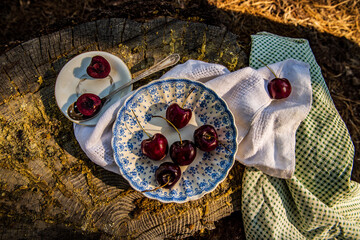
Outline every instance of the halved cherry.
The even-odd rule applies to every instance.
[[[102,101],[101,100],[97,95],[89,93],[84,93],[86,94],[82,94],[77,100],[75,105],[77,110],[83,115],[87,117],[91,117],[92,116],[99,111],[102,105]]]
[[[104,57],[100,56],[93,56],[90,64],[87,68],[87,74],[92,77],[95,78],[104,78],[108,76],[111,70],[110,64],[109,63]]]

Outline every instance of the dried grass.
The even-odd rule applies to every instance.
[[[356,0],[335,1],[327,0],[317,1],[305,0],[301,1],[287,0],[259,0],[261,1],[253,0],[242,1],[238,0],[207,0],[210,4],[220,9],[233,11],[244,14],[263,17],[279,23],[292,24],[296,26],[299,25],[306,27],[311,27],[321,32],[326,32],[338,37],[344,37],[355,42],[360,43],[360,2]],[[237,14],[234,14],[235,19]]]

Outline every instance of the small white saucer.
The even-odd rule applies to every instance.
[[[57,78],[55,86],[55,96],[57,104],[65,116],[74,123],[91,126],[96,124],[101,116],[106,110],[110,106],[120,98],[127,94],[133,89],[131,85],[118,93],[108,102],[104,105],[96,117],[86,121],[78,121],[70,118],[67,113],[68,108],[79,96],[76,90],[84,76],[87,76],[87,80],[91,85],[88,89],[89,93],[96,94],[102,98],[107,95],[111,91],[130,81],[131,81],[131,74],[125,63],[118,57],[109,53],[100,51],[93,51],[80,54],[70,60],[61,70]],[[86,70],[91,61],[92,57],[98,55],[99,55],[105,58],[110,64],[111,68],[110,75],[112,78],[112,84],[110,84],[109,77],[104,79],[93,79],[88,76],[87,75]]]

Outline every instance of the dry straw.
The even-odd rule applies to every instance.
[[[355,42],[360,43],[360,16],[359,12],[360,6],[360,1],[355,0],[335,1],[328,0],[316,1],[306,0],[302,1],[284,0],[283,1],[279,0],[249,0],[245,1],[235,0],[207,0],[210,4],[215,6],[220,9],[264,17],[273,21],[287,24],[300,25],[306,27],[311,27],[321,32],[326,32],[339,37],[344,37]]]

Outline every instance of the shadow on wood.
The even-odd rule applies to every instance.
[[[263,22],[264,28],[255,29],[251,32],[240,32],[236,35],[221,27],[173,19],[161,18],[141,23],[119,18],[111,18],[83,24],[31,40],[20,45],[0,57],[3,64],[0,70],[0,102],[0,153],[3,160],[0,164],[1,188],[1,228],[4,237],[12,238],[26,235],[35,237],[42,237],[47,230],[54,238],[61,232],[68,236],[81,237],[88,239],[99,238],[161,239],[166,238],[201,238],[203,233],[215,228],[218,221],[230,215],[229,219],[240,219],[241,182],[243,167],[237,162],[226,180],[211,193],[199,200],[182,204],[163,204],[155,200],[144,198],[142,194],[134,191],[121,176],[111,173],[92,163],[82,151],[74,138],[72,124],[61,113],[56,104],[54,96],[54,85],[58,72],[71,58],[82,52],[94,50],[107,51],[118,56],[125,61],[135,76],[143,69],[170,53],[177,52],[182,56],[181,63],[191,58],[225,65],[232,71],[248,65],[247,55],[250,50],[249,35],[259,30],[271,30],[277,24],[264,19],[249,16],[239,20],[239,24],[249,25],[253,21]],[[327,34],[315,33],[308,29],[284,25],[282,34],[290,36],[311,38],[315,44],[322,39],[336,40]],[[350,52],[359,52],[359,46],[346,40],[336,39]],[[331,78],[331,66],[325,57],[318,59],[326,74]],[[133,87],[136,88],[161,76],[165,71],[152,77],[148,77]],[[327,50],[326,46],[313,49],[315,54]],[[344,104],[341,99],[337,99],[335,94],[335,103]],[[336,81],[328,82],[331,90]],[[215,235],[221,230],[216,229],[210,234]],[[359,182],[358,170],[354,175]],[[328,58],[335,57],[329,52]]]
[[[196,59],[223,64],[232,70],[244,67],[248,59],[239,46],[237,36],[223,28],[197,23],[161,18],[141,23],[129,20],[112,18],[84,24],[29,41],[1,56],[6,63],[2,69],[3,75],[2,82],[9,85],[1,93],[3,103],[0,108],[2,129],[1,154],[6,161],[1,162],[0,171],[2,182],[2,210],[7,213],[3,218],[7,224],[13,225],[12,230],[3,229],[4,235],[10,237],[30,234],[36,237],[41,237],[46,229],[55,237],[63,231],[65,235],[82,236],[89,239],[100,236],[111,236],[117,238],[161,239],[166,238],[183,238],[191,236],[202,229],[214,229],[214,222],[240,209],[242,165],[236,163],[228,178],[212,192],[199,200],[180,204],[166,204],[143,197],[141,193],[134,191],[123,177],[107,171],[92,163],[82,151],[74,137],[72,123],[64,117],[56,104],[54,96],[54,87],[57,75],[61,69],[71,58],[84,51],[100,50],[109,52],[120,57],[136,75],[151,64],[174,52],[180,53],[182,63],[189,59]],[[156,75],[142,80],[135,88],[161,76],[165,71]],[[62,225],[71,226],[74,231],[63,229]],[[32,229],[33,222],[38,224]]]

